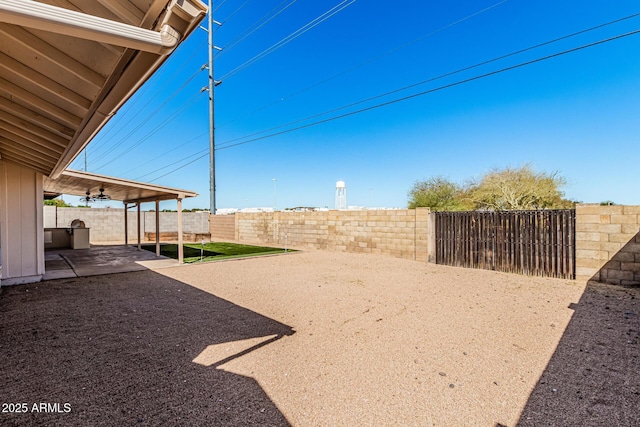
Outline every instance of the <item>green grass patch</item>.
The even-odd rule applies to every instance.
[[[243,257],[282,253],[286,251],[282,248],[264,247],[222,242],[210,242],[203,245],[199,243],[189,243],[183,244],[184,258],[184,263],[191,263]],[[161,244],[160,249],[161,255],[172,258],[178,259],[178,244]],[[142,248],[155,253],[156,248],[155,244],[143,244]],[[285,252],[292,252],[290,249]]]

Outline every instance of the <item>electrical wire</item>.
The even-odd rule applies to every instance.
[[[630,32],[619,35],[587,44],[574,48],[548,55],[497,70],[482,74],[441,86],[389,101],[336,116],[314,122],[249,140],[216,148],[216,151],[233,147],[284,134],[318,125],[362,113],[408,100],[443,90],[509,71],[557,57],[616,40],[638,34],[640,30],[635,30]]]
[[[231,19],[239,12],[249,3],[253,0],[246,0],[244,3],[233,12],[223,21],[222,20],[222,24],[224,24],[226,23]]]
[[[562,51],[540,57],[535,59],[522,62],[518,64],[485,73],[417,93],[347,113],[325,119],[293,128],[245,141],[216,148],[216,151],[225,149],[273,137],[322,124],[394,104],[461,85],[516,69],[575,52],[634,35],[639,34],[640,30],[635,30],[630,32],[625,33]],[[209,155],[206,149],[187,157],[189,158],[204,152],[205,153],[188,163],[178,167],[154,179],[152,182],[177,171]],[[188,158],[173,163],[175,164]]]
[[[387,96],[410,89],[467,71],[536,49],[593,31],[634,18],[639,17],[640,13],[634,14],[592,27],[544,42],[500,56],[485,61],[434,77],[406,86],[361,100],[313,115],[264,130],[223,142],[222,144],[233,142],[252,137],[279,129],[329,114]]]
[[[162,103],[142,120],[139,124],[132,129],[121,139],[102,155],[103,158],[110,154],[125,142],[126,142],[128,137],[130,136],[146,124],[174,98],[202,71],[202,68],[195,73]],[[95,170],[100,170],[114,160],[103,160],[103,164],[97,167]],[[117,159],[119,155],[114,158]]]
[[[259,54],[260,58],[250,60],[252,63],[256,61],[278,49],[331,17],[352,4],[357,0],[345,0],[335,6],[309,23],[276,44],[278,46],[274,48],[275,45],[268,49],[270,51]],[[120,146],[125,142],[127,138],[149,121],[153,116],[177,94],[176,92],[157,108],[138,125],[135,127],[118,142],[107,149],[101,156],[103,158],[114,152]],[[114,160],[103,160],[103,162],[93,169],[96,171],[102,169]],[[229,19],[250,2],[252,0],[248,0],[240,7],[226,19]],[[139,142],[117,156],[116,159],[129,152],[139,144]],[[180,72],[186,63],[173,74],[172,79]],[[196,72],[178,91],[182,89],[197,73]],[[125,124],[125,126],[131,122],[135,117],[131,117]],[[202,45],[192,55],[189,60],[201,49]],[[297,1],[295,0],[285,7],[284,10]],[[145,107],[153,101],[151,99],[143,106]],[[160,90],[167,86],[167,81]],[[242,68],[251,65],[246,63]],[[239,66],[234,73],[240,71]],[[221,7],[221,3],[214,11]],[[270,19],[262,24],[266,24]],[[276,16],[283,11],[280,11]]]
[[[179,108],[174,111],[171,115],[164,119],[161,125],[154,127],[152,131],[139,140],[132,144],[128,145],[126,150],[119,154],[117,158],[121,158],[139,146],[143,143],[148,140],[160,131],[167,126],[174,120],[181,115],[191,108],[199,99],[205,92],[199,92],[194,95]],[[95,169],[99,170],[100,168]]]
[[[262,17],[246,30],[227,43],[222,51],[218,51],[215,56],[216,59],[228,52],[247,38],[266,25],[298,1],[299,0],[292,0],[284,7],[271,16],[268,16],[290,0],[285,0]]]
[[[401,45],[340,72],[279,99],[256,109],[252,111],[222,124],[218,125],[219,128],[267,109],[271,107],[301,94],[305,92],[356,70],[412,45],[426,38],[430,37],[493,9],[509,1],[510,0],[503,0],[499,2],[448,24]]]
[[[135,167],[122,172],[122,175],[126,175],[131,172],[135,170],[139,170],[143,166],[155,162],[159,159],[177,150],[182,149],[193,142],[207,135],[208,131],[196,136],[190,139],[168,151],[164,152],[161,154],[145,162],[136,165]],[[148,173],[150,174],[158,170],[153,170],[155,171]],[[162,168],[159,169],[162,170]]]
[[[100,146],[100,141],[108,141],[106,138],[113,129],[119,129],[118,133],[125,129],[132,121],[136,119],[136,115],[131,116],[122,126],[115,126],[121,120],[127,117],[127,113],[142,99],[144,94],[152,87],[158,77],[162,73],[154,73],[154,79],[147,82],[132,102],[126,104],[127,110],[119,112],[119,113],[114,119],[116,120],[105,133],[101,132],[98,136],[100,140],[92,142],[93,147],[90,147],[92,154],[99,154],[99,151],[93,152],[95,150]],[[207,39],[205,38],[197,48],[193,52],[186,61],[183,62],[181,66],[177,68],[169,78],[165,80],[162,84],[140,109],[143,110],[156,99],[156,98],[179,74],[202,49],[206,45]],[[162,65],[164,69],[169,61]],[[98,142],[97,146],[94,142]]]
[[[210,154],[208,152],[203,155],[200,156],[184,165],[183,165],[168,172],[148,182],[154,182],[181,169],[194,163],[197,161],[206,157]]]
[[[251,115],[268,108],[278,103],[296,96],[322,84],[376,61],[386,56],[411,45],[427,37],[429,37],[492,9],[507,2],[509,0],[503,0],[497,3],[449,24],[391,50],[342,72],[316,83],[281,99],[221,125],[219,127],[226,125]],[[227,44],[224,49],[220,54],[227,52],[232,48],[243,41],[298,1],[299,0],[292,0],[286,6],[270,17],[270,15],[289,0],[285,0],[269,12],[259,20],[250,28]],[[141,95],[145,93],[152,86],[148,83],[132,103],[127,103],[127,109],[119,114],[112,126],[101,136],[100,140],[106,141],[106,136],[117,127],[113,126],[118,123],[135,104],[141,99]],[[156,93],[143,107],[148,106],[157,95],[170,83],[195,55],[199,53],[206,43],[206,38],[187,60],[172,75]],[[247,0],[223,22],[227,22],[230,19],[252,0]],[[129,119],[119,130],[127,126],[136,116]],[[98,148],[94,142],[92,149]],[[221,3],[214,11],[218,10],[222,5]],[[158,74],[153,75],[157,79]],[[98,152],[91,154],[100,154]]]
[[[220,77],[218,80],[223,81],[227,79],[267,56],[294,40],[315,27],[353,4],[357,0],[343,0],[342,2],[327,11],[297,30],[290,34],[273,45]]]
[[[207,156],[208,156],[209,152],[209,148],[206,148],[176,161],[164,166],[163,168],[159,168],[153,171],[147,173],[134,179],[136,180],[140,179],[146,176],[151,175],[156,172],[161,171],[165,169],[170,166],[177,164],[186,160],[194,156],[202,154],[201,156],[194,160],[195,161]],[[173,171],[166,174],[156,178],[148,182],[152,182],[173,172]],[[190,162],[174,170],[174,171],[186,166],[192,163]]]
[[[214,13],[218,11],[226,2],[228,0],[224,0],[216,7],[215,7],[212,13]]]

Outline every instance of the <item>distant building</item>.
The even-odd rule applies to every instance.
[[[345,182],[340,180],[336,182],[335,203],[335,209],[339,210],[342,209],[347,209],[346,186]]]

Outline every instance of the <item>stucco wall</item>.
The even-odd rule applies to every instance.
[[[124,208],[58,208],[50,206],[44,206],[44,221],[47,227],[67,227],[75,218],[84,221],[86,226],[90,228],[90,239],[92,243],[105,242],[124,242]],[[183,233],[209,233],[208,213],[196,212],[185,212],[183,216]],[[160,232],[177,232],[177,212],[160,212]],[[145,232],[155,232],[155,212],[141,212],[141,231],[143,241]],[[129,242],[137,241],[137,211],[130,209],[127,215]]]
[[[427,261],[432,233],[428,208],[420,208],[415,210],[385,210],[289,212],[236,213],[233,221],[222,216],[212,216],[210,221],[212,237],[231,236],[231,227],[233,227],[236,241],[243,243],[280,246],[337,251],[386,254],[398,257]]]
[[[40,279],[44,271],[44,255],[43,216],[41,207],[43,195],[42,183],[43,179],[41,174],[30,169],[0,160],[0,258],[2,262],[2,284],[23,283]]]
[[[576,275],[579,280],[594,280],[613,284],[632,285],[640,284],[640,206],[619,206],[577,205],[576,210]]]

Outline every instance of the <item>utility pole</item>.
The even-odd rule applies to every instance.
[[[208,64],[205,66],[208,70],[208,85],[200,90],[202,91],[207,90],[209,94],[209,128],[210,172],[210,210],[211,214],[216,214],[216,194],[215,171],[215,123],[214,116],[215,112],[214,107],[214,89],[222,82],[214,80],[214,50],[223,50],[213,44],[213,25],[221,26],[223,24],[213,19],[213,0],[209,0],[208,5],[208,28],[199,27],[208,33]]]
[[[210,178],[210,214],[216,215],[216,194],[215,171],[215,144],[214,111],[214,55],[213,32],[213,0],[209,0],[208,23],[208,81],[209,103],[209,122]]]

